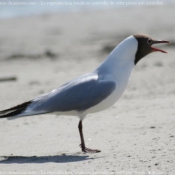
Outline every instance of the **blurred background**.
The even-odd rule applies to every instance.
[[[26,16],[30,16],[34,14],[43,14],[52,13],[69,12],[82,11],[86,10],[90,10],[105,9],[103,10],[114,8],[129,7],[140,6],[138,7],[145,6],[158,6],[170,4],[172,4],[175,2],[172,0],[163,0],[159,1],[155,0],[150,1],[138,0],[126,1],[128,0],[118,1],[120,0],[106,1],[92,0],[86,1],[78,0],[70,1],[72,0],[50,1],[45,0],[39,1],[33,0],[29,1],[23,0],[13,1],[9,1],[5,0],[7,1],[1,1],[0,4],[0,14],[1,18],[8,17]]]
[[[113,48],[122,40],[131,35],[141,33],[147,34],[156,39],[169,40],[172,44],[159,46],[169,54],[155,53],[149,55],[138,63],[132,74],[129,84],[122,98],[111,108],[101,113],[93,114],[84,123],[86,143],[95,149],[97,144],[99,148],[104,151],[101,154],[103,159],[84,161],[68,165],[70,169],[87,170],[88,167],[94,171],[98,169],[111,171],[116,168],[119,170],[131,168],[135,168],[138,170],[152,170],[166,172],[162,174],[174,174],[174,160],[175,151],[174,147],[175,119],[175,55],[174,51],[175,41],[175,24],[174,20],[175,12],[175,5],[174,0],[147,1],[137,0],[108,1],[92,0],[88,1],[74,0],[47,1],[49,0],[37,1],[33,0],[29,1],[22,0],[14,1],[8,1],[2,0],[0,6],[0,109],[8,108],[33,98],[41,94],[46,93],[75,77],[84,74],[93,70],[104,60]],[[72,154],[79,150],[79,137],[77,128],[78,120],[70,117],[62,117],[58,118],[50,114],[42,116],[28,117],[18,119],[10,122],[5,119],[0,120],[0,148],[2,155],[8,155],[12,153],[16,155],[23,155],[30,156],[34,155],[61,154],[69,150]],[[0,166],[1,170],[6,169],[16,170],[15,161],[28,162],[32,162],[30,158],[13,159],[7,160],[6,166]],[[56,159],[48,157],[44,158],[37,157],[33,163],[48,162]],[[58,168],[69,171],[65,164],[56,166],[51,163],[50,168],[55,171]],[[21,170],[31,169],[31,164],[26,166],[20,166]],[[42,167],[38,165],[32,170],[38,170]],[[9,167],[7,163],[14,163],[13,166]]]

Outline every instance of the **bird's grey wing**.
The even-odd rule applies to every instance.
[[[33,103],[27,108],[36,111],[55,112],[72,111],[70,110],[82,111],[87,109],[98,104],[106,98],[112,93],[116,86],[116,82],[111,80],[103,79],[99,79],[98,75],[94,75],[81,77],[60,87],[60,88],[49,93],[34,100]]]

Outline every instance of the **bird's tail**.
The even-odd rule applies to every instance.
[[[5,118],[19,116],[24,116],[26,115],[21,115],[32,102],[33,101],[29,101],[24,103],[23,103],[14,107],[1,111],[0,112],[0,118]]]

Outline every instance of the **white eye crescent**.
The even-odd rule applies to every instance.
[[[150,39],[148,39],[147,42],[147,44],[152,44],[152,40]]]

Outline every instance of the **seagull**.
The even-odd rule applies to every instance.
[[[83,125],[82,123],[86,116],[91,113],[95,113],[106,109],[112,106],[122,95],[129,81],[132,71],[135,66],[142,58],[151,53],[159,51],[159,52],[168,53],[158,48],[151,46],[155,44],[165,43],[169,43],[169,41],[163,40],[156,40],[146,35],[140,34],[130,36],[124,40],[117,46],[113,50],[102,64],[93,71],[89,73],[74,79],[59,87],[46,94],[41,95],[37,97],[32,100],[25,102],[14,107],[1,111],[0,112],[0,118],[14,119],[19,117],[37,115],[51,113],[59,115],[68,115],[75,116],[79,117],[79,122],[78,126],[80,137],[81,142],[80,146],[82,151],[86,153],[97,153],[101,151],[97,149],[91,149],[86,147],[84,138],[83,133]]]

